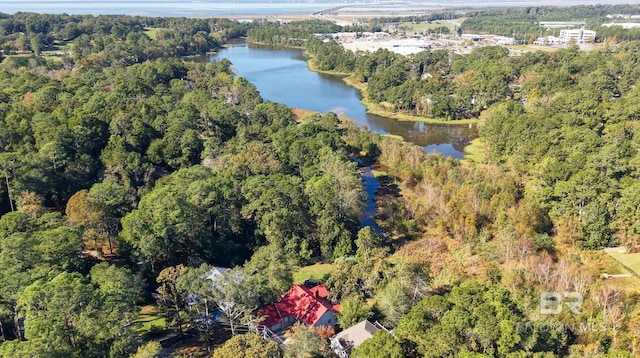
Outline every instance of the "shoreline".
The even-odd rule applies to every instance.
[[[361,102],[366,108],[366,112],[382,117],[404,122],[416,122],[432,124],[461,125],[478,124],[478,119],[461,119],[457,120],[433,118],[424,117],[402,113],[393,112],[385,108],[380,104],[372,103],[366,99],[366,85],[355,81],[350,73],[331,71],[327,71],[319,70],[314,64],[315,56],[309,53],[305,50],[307,57],[306,63],[309,70],[316,72],[339,76],[342,76],[343,82],[357,90],[362,96]]]

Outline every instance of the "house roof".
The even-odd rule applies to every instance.
[[[362,343],[373,336],[375,332],[379,330],[379,329],[367,320],[365,320],[335,335],[333,338],[337,339],[347,344],[354,348],[357,347]]]
[[[207,279],[214,281],[215,280],[219,277],[223,275],[229,268],[224,267],[214,266],[207,277]]]
[[[259,312],[266,317],[260,324],[265,326],[271,327],[279,323],[287,316],[294,316],[296,320],[305,322],[308,326],[314,326],[327,311],[336,311],[333,305],[326,299],[328,292],[325,286],[321,285],[311,288],[307,288],[300,285],[294,285],[282,298],[281,300],[263,308]]]
[[[209,273],[205,279],[212,281],[212,288],[219,285],[225,284],[218,281],[223,275],[227,271],[231,269],[224,267],[214,266]],[[196,294],[192,292],[187,294],[186,301],[187,305],[191,306],[199,303],[202,299]],[[236,276],[236,282],[239,282],[239,280]]]

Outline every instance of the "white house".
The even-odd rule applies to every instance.
[[[214,286],[219,278],[222,277],[225,272],[229,270],[229,268],[223,267],[218,267],[214,266],[206,278],[207,280],[211,281],[211,285]],[[188,306],[192,306],[200,302],[200,297],[193,293],[189,293],[186,298],[186,302]]]

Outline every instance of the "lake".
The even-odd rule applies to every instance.
[[[325,113],[330,111],[339,114],[343,114],[376,133],[398,135],[411,142],[424,148],[425,152],[437,152],[456,158],[462,157],[464,147],[473,139],[477,137],[476,125],[431,124],[419,122],[403,122],[366,113],[366,107],[360,102],[361,97],[358,91],[344,82],[340,76],[329,75],[310,71],[306,64],[306,58],[303,50],[275,48],[244,43],[236,43],[207,58],[211,60],[226,58],[230,60],[236,73],[256,86],[261,95],[265,100],[282,103],[290,107],[305,109]]]

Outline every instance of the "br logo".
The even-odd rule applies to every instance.
[[[540,314],[560,314],[563,309],[563,304],[568,307],[571,312],[579,315],[583,301],[583,297],[580,293],[574,292],[540,292]]]

